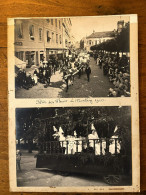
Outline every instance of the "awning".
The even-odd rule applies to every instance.
[[[16,57],[15,58],[15,66],[19,68],[24,69],[26,68],[26,62],[25,62],[21,60]]]

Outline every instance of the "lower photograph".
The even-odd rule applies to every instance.
[[[58,187],[109,186],[132,186],[132,164],[131,129],[131,106],[97,106],[95,107],[61,107],[29,108],[16,108],[16,171],[17,187]]]

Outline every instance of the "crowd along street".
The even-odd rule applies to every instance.
[[[87,76],[85,70],[82,71],[80,78],[78,74],[77,73],[74,77],[74,81],[72,84],[69,80],[68,86],[68,90],[66,93],[66,83],[63,77],[63,73],[59,70],[52,74],[48,88],[44,88],[44,84],[38,82],[37,85],[35,85],[28,90],[24,89],[25,88],[20,88],[16,90],[16,97],[19,98],[34,98],[32,97],[39,98],[70,98],[91,97],[107,97],[109,88],[113,88],[114,87],[112,83],[108,81],[110,80],[103,74],[103,72],[97,64],[93,57],[90,57],[90,60],[89,65],[91,69],[90,80],[88,83]],[[32,77],[34,72],[35,68],[34,66],[30,71],[30,68],[26,69],[26,72],[31,72]]]

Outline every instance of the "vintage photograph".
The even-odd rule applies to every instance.
[[[95,97],[131,97],[130,84],[130,16],[122,15],[120,16],[78,17],[36,18],[26,18],[14,19],[14,37],[15,79],[15,98],[86,98]]]
[[[16,118],[16,173],[17,187],[62,187],[115,186],[132,186],[132,164],[131,131],[131,106],[99,106],[97,107],[70,107],[20,108],[16,108],[15,112]]]

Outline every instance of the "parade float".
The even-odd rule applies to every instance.
[[[74,108],[74,110],[66,109],[64,113],[59,113],[60,109],[56,110],[55,116],[48,118],[44,119],[40,119],[36,118],[34,122],[35,127],[42,130],[38,137],[38,144],[39,152],[37,156],[36,168],[47,168],[52,170],[61,172],[66,173],[76,173],[92,175],[101,175],[104,179],[105,182],[111,185],[119,185],[122,178],[127,177],[131,177],[131,137],[131,124],[129,112],[118,110],[119,113],[115,112],[115,119],[112,115],[114,114],[105,114],[104,112],[98,111],[93,110],[83,109],[78,110]],[[125,121],[121,120],[126,117]],[[123,114],[125,115],[123,118]]]

